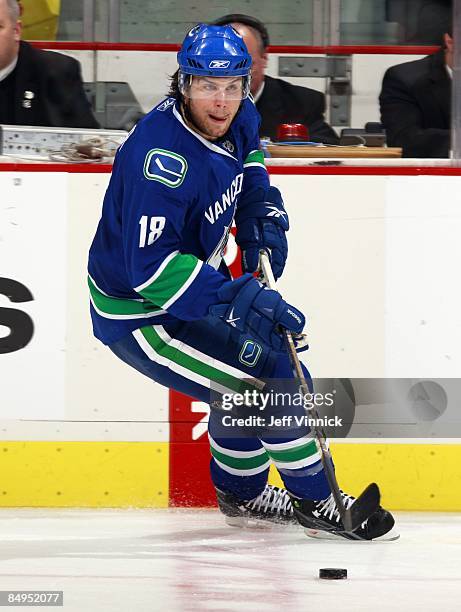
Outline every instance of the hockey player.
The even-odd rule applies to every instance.
[[[156,382],[210,403],[211,389],[221,394],[261,388],[263,380],[293,377],[278,326],[300,333],[306,320],[301,312],[284,301],[278,292],[264,288],[251,274],[257,267],[260,248],[268,249],[275,277],[281,276],[287,255],[288,220],[280,192],[270,185],[258,139],[259,116],[249,95],[251,58],[241,37],[231,26],[208,26],[201,23],[188,33],[178,54],[179,69],[172,79],[171,95],[139,122],[117,153],[100,220],[89,254],[89,283],[94,334],[119,358]],[[212,476],[221,510],[233,524],[254,517],[293,523],[296,519],[307,528],[323,533],[343,534],[343,528],[326,479],[315,440],[306,426],[293,428],[281,435],[256,427],[225,426],[222,412],[212,406],[209,422]],[[232,281],[222,257],[234,218],[246,274]],[[392,516],[381,508],[355,532],[362,539],[384,538],[394,524]],[[279,470],[287,491],[266,484],[271,461]],[[354,499],[344,494],[346,506]],[[291,498],[298,500],[294,511]]]

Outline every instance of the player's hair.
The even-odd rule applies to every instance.
[[[19,20],[20,19],[21,9],[19,2],[16,0],[6,0],[6,3],[9,14],[12,21],[15,22]]]
[[[179,68],[170,78],[170,85],[168,93],[168,96],[173,97],[179,100],[180,101],[182,101],[182,95],[179,90]]]
[[[269,44],[269,35],[267,29],[263,23],[256,18],[248,15],[235,13],[233,14],[226,15],[217,19],[210,24],[213,25],[223,25],[235,23],[239,23],[248,27],[255,37],[257,39],[261,54],[265,53],[266,49]]]

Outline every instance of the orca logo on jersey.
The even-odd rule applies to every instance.
[[[180,186],[184,180],[187,172],[188,166],[186,159],[180,155],[176,153],[162,149],[152,149],[147,153],[144,164],[144,175],[146,179],[158,181],[172,188],[176,188]]]
[[[242,191],[243,173],[236,175],[236,176],[231,183],[230,187],[222,194],[220,200],[216,200],[205,212],[205,216],[210,224],[214,224],[219,217],[229,208],[233,205],[237,196]]]

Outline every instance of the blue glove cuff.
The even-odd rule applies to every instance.
[[[287,232],[289,228],[289,222],[280,191],[275,186],[271,186],[266,190],[260,187],[245,195],[241,198],[237,206],[236,217],[235,216],[237,227],[247,219],[268,219],[281,227]]]

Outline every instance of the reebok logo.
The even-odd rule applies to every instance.
[[[235,317],[234,319],[234,308],[232,308],[230,313],[229,314],[229,318],[225,321],[231,325],[231,326],[236,327],[236,326],[235,322],[241,319],[239,318],[241,317]]]
[[[287,313],[291,315],[299,324],[302,324],[302,320],[295,312],[290,309],[287,309]]]
[[[287,214],[285,211],[280,211],[277,207],[273,206],[266,206],[266,208],[270,211],[266,216],[270,217],[281,218],[279,217],[285,218]]]
[[[167,110],[169,108],[174,105],[175,101],[175,98],[169,98],[163,102],[158,106],[156,108],[157,111],[163,112]]]
[[[212,60],[209,64],[209,68],[212,69],[224,69],[228,68],[230,64],[230,60]]]

